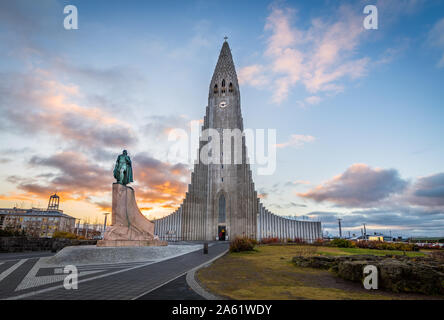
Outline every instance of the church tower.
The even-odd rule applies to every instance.
[[[243,236],[259,240],[268,237],[277,237],[281,239],[296,238],[308,241],[313,241],[323,236],[320,222],[298,221],[277,216],[266,209],[259,201],[252,178],[252,174],[248,162],[245,138],[242,134],[243,130],[239,84],[229,45],[226,39],[222,46],[219,56],[209,87],[208,101],[199,144],[198,157],[191,175],[191,182],[188,186],[188,191],[182,204],[175,212],[163,218],[154,221],[155,225],[155,233],[161,240],[231,240],[238,236]],[[201,159],[204,154],[210,155],[211,161]]]
[[[230,49],[227,40],[223,44],[210,84],[207,110],[204,122],[203,129],[212,129],[217,130],[220,141],[220,148],[214,152],[219,152],[220,158],[220,164],[207,164],[208,177],[207,196],[208,200],[207,215],[207,240],[222,239],[232,239],[237,236],[247,236],[255,239],[256,229],[257,195],[254,189],[250,168],[247,162],[245,139],[242,135],[243,127],[243,121],[241,111],[240,91],[236,72]],[[240,161],[235,162],[236,151],[238,152]],[[238,134],[237,138],[231,135],[236,133],[236,129]]]
[[[162,229],[157,232],[167,240],[170,234],[172,238],[179,238],[185,240],[228,240],[238,236],[256,237],[256,215],[258,202],[249,165],[246,162],[246,153],[245,140],[241,134],[240,140],[231,139],[232,148],[232,162],[224,160],[223,150],[228,141],[224,141],[224,130],[238,129],[241,133],[243,129],[243,122],[241,113],[239,85],[230,49],[227,40],[222,46],[216,66],[209,86],[208,103],[201,132],[217,130],[219,139],[219,150],[208,148],[209,141],[217,137],[206,138],[202,136],[199,143],[199,156],[204,148],[213,159],[219,158],[220,161],[207,162],[200,159],[195,163],[187,193],[183,202],[179,209],[162,222]],[[234,163],[234,154],[241,154],[241,162]]]

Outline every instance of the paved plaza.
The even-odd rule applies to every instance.
[[[63,281],[67,275],[62,272],[64,265],[50,265],[47,261],[58,261],[50,252],[38,253],[32,253],[0,254],[0,299],[27,299],[50,300],[99,300],[115,299],[120,300],[143,299],[203,299],[186,284],[186,274],[193,269],[206,263],[226,252],[228,248],[228,244],[224,242],[210,242],[208,254],[203,254],[202,243],[190,243],[181,243],[180,246],[189,246],[189,250],[167,257],[154,256],[152,260],[89,264],[82,260],[82,264],[76,265],[79,273],[78,290],[68,290],[64,288]],[[168,247],[176,249],[173,244]],[[171,250],[177,252],[184,250]]]

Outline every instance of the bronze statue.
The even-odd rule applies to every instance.
[[[131,182],[133,182],[133,176],[131,159],[130,158],[127,154],[127,150],[123,150],[123,153],[118,156],[115,167],[113,172],[115,178],[119,184],[126,185]]]

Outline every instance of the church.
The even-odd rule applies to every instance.
[[[241,145],[242,160],[240,164],[233,161],[229,163],[206,163],[200,160],[195,164],[188,190],[182,203],[176,211],[166,217],[153,221],[155,225],[154,232],[161,240],[228,240],[244,236],[260,240],[264,238],[275,237],[283,240],[292,239],[298,239],[310,242],[322,237],[321,221],[301,221],[281,217],[268,211],[260,201],[256,191],[247,157],[247,151],[244,136]],[[222,46],[218,60],[210,83],[208,101],[202,127],[202,131],[209,129],[217,130],[222,138],[224,129],[238,129],[243,132],[243,120],[241,110],[240,90],[237,76],[229,45],[226,39]],[[204,141],[199,141],[199,152],[204,146]],[[223,146],[219,150],[223,159]],[[223,137],[219,143],[223,145]]]

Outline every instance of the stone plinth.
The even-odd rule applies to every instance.
[[[97,246],[100,247],[131,247],[152,246],[167,246],[167,242],[156,239],[154,240],[104,240],[98,241]]]
[[[125,246],[105,247],[90,246],[80,246],[66,247],[53,256],[49,257],[45,257],[40,260],[41,265],[47,267],[73,265],[84,265],[113,264],[121,263],[144,262],[156,262],[172,258],[202,249],[202,245],[179,245],[157,246],[149,246],[127,247]]]
[[[154,234],[154,224],[145,217],[140,211],[137,205],[133,188],[119,184],[113,182],[112,203],[112,225],[108,227],[104,235],[104,240],[98,241],[97,246],[107,247],[114,246],[162,246],[167,245],[166,242],[155,239]]]

